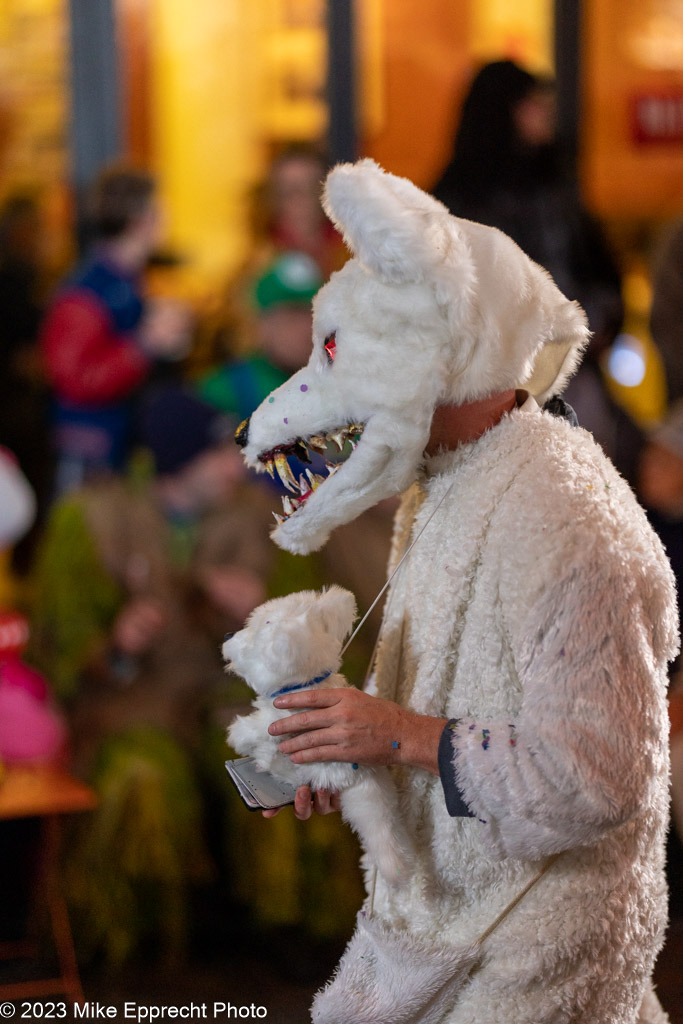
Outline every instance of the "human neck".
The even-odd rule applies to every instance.
[[[429,440],[424,452],[429,456],[434,455],[441,450],[453,450],[459,445],[475,440],[494,425],[516,405],[516,393],[514,388],[504,392],[495,394],[483,399],[459,405],[448,405],[438,406],[434,412]]]
[[[148,255],[147,247],[135,236],[123,236],[106,242],[101,246],[108,258],[126,274],[137,274],[142,271],[147,261]]]

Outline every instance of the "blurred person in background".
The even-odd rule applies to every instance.
[[[282,252],[251,283],[252,332],[250,342],[254,350],[228,362],[199,381],[198,388],[202,398],[225,413],[236,416],[241,421],[246,419],[265,398],[309,360],[312,344],[312,300],[324,282],[318,266],[306,253]],[[369,607],[384,582],[389,552],[395,503],[392,499],[363,514],[357,522],[339,527],[326,547],[317,556],[292,556],[283,551],[277,551],[274,589],[278,594],[333,581],[349,588],[355,593],[361,608]],[[296,479],[307,470],[326,475],[325,460],[335,462],[350,452],[339,453],[330,445],[324,456],[313,455],[310,464],[304,464],[291,455],[287,460]],[[378,630],[381,614],[381,606],[373,614],[367,633]],[[365,634],[357,644],[363,653],[369,655]],[[282,491],[280,481],[275,479],[272,491]],[[280,511],[274,501],[272,510]]]
[[[29,632],[28,620],[14,606],[11,588],[0,586],[0,787],[6,774],[12,767],[63,761],[66,734],[63,722],[52,701],[48,682],[22,659]],[[21,940],[26,937],[29,897],[39,866],[40,821],[36,818],[18,818],[0,821],[0,943]],[[4,555],[30,528],[36,513],[35,495],[12,453],[0,447],[0,555]]]
[[[205,376],[199,383],[199,392],[205,400],[227,414],[235,415],[239,422],[247,418],[272,390],[279,386],[308,361],[312,345],[312,299],[323,283],[321,272],[313,259],[303,252],[286,251],[276,256],[251,283],[248,290],[251,322],[238,348],[245,350],[243,356],[236,356]]]
[[[281,815],[271,834],[258,818],[237,805],[231,823],[233,847],[250,850],[250,856],[233,861],[233,876],[238,896],[252,927],[262,936],[262,948],[272,951],[284,943],[291,951],[293,943],[302,955],[295,958],[299,977],[316,970],[316,952],[324,951],[326,943],[345,936],[361,898],[356,839],[338,820],[320,820],[309,832],[291,815]],[[276,255],[248,285],[251,325],[245,325],[245,355],[227,362],[198,382],[200,396],[221,411],[245,419],[271,392],[308,361],[312,344],[312,299],[323,282],[319,267],[307,253],[286,251]],[[295,556],[272,545],[273,565],[268,581],[268,598],[302,589],[318,589],[328,582],[339,582],[354,590],[363,609],[370,605],[384,581],[390,545],[393,509],[384,508],[365,512],[362,523],[340,528],[324,551],[314,555]],[[358,684],[362,684],[380,617],[381,608],[348,654],[347,670]],[[278,495],[282,488],[279,480],[259,479],[269,510],[281,511]],[[306,471],[325,473],[323,456],[314,456],[308,466],[291,457],[287,460],[295,477]],[[335,449],[326,455],[333,461],[341,456]],[[286,972],[293,970],[288,958]]]
[[[229,308],[223,328],[223,362],[197,382],[200,397],[224,412],[245,419],[268,394],[308,361],[312,344],[312,299],[331,272],[341,267],[348,255],[341,238],[321,209],[321,188],[327,164],[316,149],[306,146],[288,146],[272,163],[268,178],[254,198],[254,235],[252,256],[230,290]],[[249,849],[249,856],[233,860],[233,878],[246,918],[271,958],[276,948],[296,949],[300,955],[283,961],[283,973],[314,974],[317,955],[347,934],[362,898],[356,838],[335,816],[318,820],[310,831],[291,814],[279,815],[270,834],[259,819],[237,806],[230,822],[233,849]],[[337,582],[355,591],[362,611],[368,608],[384,581],[391,540],[393,507],[387,503],[364,514],[362,521],[340,528],[322,553],[303,557],[273,547],[273,568],[268,580],[268,598]],[[358,685],[362,685],[381,617],[381,604],[345,659],[346,672]],[[278,480],[265,489],[270,509],[280,512]],[[307,469],[324,472],[321,466],[303,464],[290,457],[290,467],[296,477]],[[330,448],[325,456],[334,462],[344,455]],[[271,484],[267,477],[260,477],[261,484]]]
[[[97,473],[123,470],[130,450],[133,402],[158,360],[177,360],[187,353],[190,337],[190,314],[184,305],[168,300],[145,301],[141,276],[162,237],[163,222],[154,179],[146,172],[119,165],[103,170],[92,187],[88,207],[95,241],[89,252],[59,289],[41,326],[41,342],[48,380],[54,395],[54,441],[58,457],[56,489],[58,495],[76,487]]]
[[[662,358],[666,379],[668,400],[670,404],[683,397],[683,220],[678,220],[666,230],[659,244],[653,269],[653,294],[650,318],[651,334]]]
[[[324,281],[345,262],[347,254],[342,238],[326,216],[321,205],[322,185],[329,168],[328,162],[320,150],[310,145],[300,143],[286,145],[272,161],[267,178],[254,197],[254,210],[255,258],[265,249],[267,261],[277,252],[291,251],[306,253],[317,264]]]
[[[652,431],[642,449],[636,489],[639,498],[646,508],[650,522],[662,541],[672,566],[679,595],[683,592],[683,397],[672,405],[662,424]],[[683,890],[681,870],[683,863],[683,681],[680,656],[671,667],[672,675],[669,699],[671,723],[671,765],[672,817],[675,829],[669,836],[669,875],[672,913],[683,914]]]
[[[463,104],[451,158],[432,192],[455,215],[501,229],[550,274],[563,293],[581,304],[588,316],[592,338],[582,364],[562,396],[575,410],[580,424],[590,431],[629,481],[634,482],[640,435],[624,412],[615,405],[605,386],[599,362],[620,331],[623,315],[620,275],[600,225],[584,208],[575,179],[566,173],[556,135],[555,87],[550,80],[533,75],[511,60],[488,63],[475,75]]]
[[[576,182],[566,173],[556,135],[555,87],[551,81],[534,75],[510,61],[497,61],[483,67],[473,80],[463,105],[451,159],[432,193],[456,215],[498,228],[513,238],[526,253],[549,272],[560,289],[571,298],[577,299],[586,311],[592,332],[605,335],[608,344],[616,335],[622,320],[620,277],[600,227],[583,206]]]
[[[653,430],[648,437],[643,449],[640,461],[637,485],[638,496],[649,512],[649,516],[665,546],[680,589],[683,584],[683,398],[672,405],[662,424]]]
[[[263,181],[258,184],[247,200],[250,210],[251,239],[249,253],[243,266],[229,284],[222,307],[207,327],[210,338],[205,347],[213,353],[209,360],[217,363],[237,359],[258,349],[260,344],[255,327],[254,284],[272,270],[279,257],[297,253],[297,258],[306,257],[316,269],[309,272],[318,275],[322,285],[333,271],[341,268],[348,256],[343,240],[325,214],[321,202],[322,184],[328,169],[327,161],[319,149],[309,144],[287,144],[274,158]],[[291,357],[283,353],[282,366],[292,366]]]
[[[235,425],[182,387],[166,386],[151,390],[143,404],[139,434],[154,458],[155,472],[148,478],[99,478],[55,504],[37,558],[30,652],[34,663],[48,672],[68,717],[74,769],[94,786],[101,801],[93,817],[82,824],[68,851],[68,881],[82,953],[103,952],[110,961],[122,961],[151,936],[164,952],[179,952],[185,941],[191,880],[207,882],[209,870],[223,870],[221,849],[206,850],[217,828],[204,815],[215,794],[223,792],[224,731],[217,719],[218,705],[228,706],[233,697],[219,654],[224,632],[240,628],[250,611],[264,599],[271,554],[262,490],[245,483],[242,459],[232,439]]]
[[[43,224],[37,200],[31,194],[17,193],[8,197],[0,208],[0,443],[14,452],[36,495],[37,501],[37,516],[34,527],[22,541],[13,547],[12,558],[13,569],[23,572],[28,569],[37,533],[48,505],[52,487],[52,458],[48,433],[48,392],[38,348],[38,332],[43,310],[46,285],[44,262],[41,246]]]

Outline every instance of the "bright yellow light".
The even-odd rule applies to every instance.
[[[500,58],[513,58],[533,71],[541,73],[551,73],[553,68],[553,4],[548,0],[517,0],[513,5],[507,0],[477,0],[470,5],[471,30],[470,44],[472,54],[477,64]]]

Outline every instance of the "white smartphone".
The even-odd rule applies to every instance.
[[[225,761],[225,766],[240,796],[249,810],[275,809],[293,804],[296,791],[296,787],[278,780],[268,772],[260,768],[252,756]]]

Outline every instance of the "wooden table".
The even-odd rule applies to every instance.
[[[66,905],[61,889],[59,863],[60,819],[62,815],[92,810],[98,801],[93,790],[60,768],[46,765],[6,766],[0,781],[0,820],[35,817],[41,820],[40,865],[37,898],[44,897],[48,912],[60,968],[59,977],[0,985],[0,1001],[33,998],[63,993],[76,1003],[83,1003],[83,996]],[[28,943],[0,943],[0,959],[14,959],[28,951]]]

